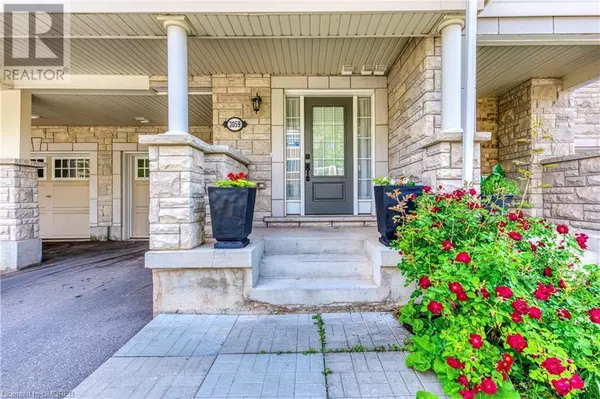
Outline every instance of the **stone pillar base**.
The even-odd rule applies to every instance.
[[[35,238],[19,241],[0,241],[0,270],[16,270],[25,268],[32,265],[40,263],[42,259],[42,240],[39,238]]]

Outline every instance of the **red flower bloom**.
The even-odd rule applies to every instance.
[[[461,395],[463,399],[474,399],[477,392],[476,390],[470,390],[464,389],[460,391],[460,395]]]
[[[510,298],[513,296],[513,292],[512,291],[509,287],[503,286],[498,286],[495,291],[497,296],[502,298],[505,300]]]
[[[576,233],[575,236],[578,243],[578,244],[582,250],[586,250],[587,249],[587,245],[586,243],[588,239],[588,237],[586,234],[582,233]]]
[[[565,378],[563,378],[556,380],[552,380],[551,382],[554,387],[559,395],[564,396],[568,395],[571,392],[572,388],[569,379]]]
[[[543,274],[548,277],[551,276],[552,273],[552,269],[550,267],[546,267],[545,269],[544,267]]]
[[[478,334],[470,334],[469,340],[468,340],[472,347],[476,349],[480,349],[481,348],[483,344],[482,337]]]
[[[440,211],[440,208],[436,207],[432,207],[430,211],[433,213],[436,213]]]
[[[465,302],[469,299],[464,291],[460,291],[462,292],[457,293],[457,300],[464,302]]]
[[[508,214],[508,216],[509,220],[514,221],[516,221],[518,219],[517,214],[516,214],[512,212]]]
[[[517,312],[513,312],[511,315],[511,318],[513,322],[517,323],[521,323],[523,320],[522,315]]]
[[[559,318],[564,319],[571,319],[571,315],[569,311],[566,309],[562,308],[558,308],[557,310],[557,314]]]
[[[468,378],[464,375],[462,375],[457,378],[457,382],[461,385],[468,387],[469,383]]]
[[[541,363],[541,367],[543,367],[549,373],[553,375],[559,375],[563,373],[566,369],[567,368],[562,365],[562,363],[559,358],[553,357],[551,357],[546,359]]]
[[[449,356],[450,357],[447,357],[446,361],[449,366],[455,369],[464,369],[465,366],[466,365],[453,357]]]
[[[526,314],[528,310],[528,305],[525,299],[521,298],[519,298],[514,301],[511,304],[514,310],[519,314]]]
[[[447,240],[446,240],[442,242],[442,246],[444,251],[448,251],[453,248],[451,247],[453,246],[451,241]]]
[[[559,234],[567,234],[569,233],[569,229],[568,226],[564,225],[560,224],[562,225],[558,225],[556,229]]]
[[[452,282],[448,284],[449,288],[449,290],[453,293],[457,294],[461,292],[464,292],[464,290],[462,286],[459,282]]]
[[[427,276],[421,276],[419,280],[419,285],[422,289],[426,289],[432,286],[432,284],[430,280]]]
[[[566,288],[566,284],[562,278],[560,281],[559,279],[558,285],[561,289],[565,289]]]
[[[507,341],[508,345],[519,352],[521,352],[527,347],[527,343],[523,336],[519,334],[513,334],[507,336]]]
[[[570,380],[570,384],[573,389],[579,390],[584,388],[585,384],[583,380],[578,374],[574,374],[571,378]]]
[[[490,293],[485,289],[487,288],[482,287],[480,289],[479,287],[479,292],[481,295],[483,299],[488,299],[490,297]]]
[[[509,372],[514,362],[512,355],[506,353],[502,355],[502,359],[498,361],[496,368],[497,371],[504,372]]]
[[[491,378],[487,377],[482,380],[480,387],[481,391],[486,394],[491,395],[495,394],[496,393],[498,389],[495,383]]]
[[[442,304],[438,302],[434,301],[432,301],[427,305],[427,309],[432,313],[435,315],[440,315],[444,308]]]
[[[466,264],[469,264],[471,261],[471,259],[468,253],[464,252],[460,252],[456,257],[456,261]]]
[[[520,233],[516,232],[509,232],[509,237],[516,241],[521,241],[523,237],[522,236]]]
[[[593,308],[588,311],[590,321],[597,324],[600,324],[600,308]]]
[[[538,282],[538,287],[535,292],[534,290],[534,295],[536,299],[544,301],[548,300],[551,295],[556,292],[556,289],[551,285],[546,285],[546,286]]]
[[[521,220],[524,216],[524,214],[522,210],[519,210],[518,215],[518,216]]]
[[[430,193],[432,189],[431,188],[430,186],[424,186],[423,188],[423,192],[428,193]]]
[[[530,307],[528,310],[528,316],[531,318],[535,319],[540,320],[542,315],[540,309],[536,307]]]
[[[537,252],[537,246],[533,243],[530,242],[531,249],[533,252]]]

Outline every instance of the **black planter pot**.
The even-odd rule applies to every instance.
[[[490,211],[495,205],[498,209],[502,209],[503,213],[507,213],[513,201],[515,195],[508,195],[493,195],[489,196],[485,195],[481,195],[482,201],[486,203],[486,209]]]
[[[397,205],[397,201],[386,194],[398,189],[401,191],[401,197],[412,194],[419,196],[422,194],[423,186],[387,185],[389,186],[375,186],[374,190],[376,209],[377,225],[380,236],[379,241],[386,246],[390,246],[391,241],[396,238],[395,233],[396,229],[403,221],[394,222],[394,216],[401,215],[397,212],[389,209],[391,207]],[[406,209],[407,213],[414,210],[415,206],[413,201],[408,201]]]
[[[217,241],[213,248],[227,249],[242,248],[248,245],[249,241],[248,237],[252,230],[252,226],[256,199],[256,188],[230,188],[208,187],[209,201],[213,236]]]

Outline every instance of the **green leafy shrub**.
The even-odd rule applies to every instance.
[[[487,177],[482,177],[481,182],[481,192],[485,195],[518,195],[520,192],[518,184],[516,181],[506,178],[505,172],[499,163],[494,168],[492,173]]]
[[[390,179],[390,178],[386,176],[387,177],[381,177],[373,178],[372,180],[375,185],[383,186],[392,185],[396,185],[415,186],[416,184],[415,182],[410,180],[403,176],[397,179]]]
[[[217,187],[226,188],[239,188],[256,187],[256,183],[247,180],[247,176],[245,173],[241,172],[237,174],[230,173],[227,175],[228,179],[214,181],[214,185]]]
[[[600,399],[600,268],[596,265],[581,265],[580,257],[586,247],[587,235],[571,231],[566,225],[555,226],[543,219],[525,217],[520,210],[504,214],[496,208],[486,209],[474,189],[463,189],[448,193],[434,193],[426,186],[423,195],[416,199],[416,213],[407,216],[406,223],[398,228],[399,238],[392,244],[404,257],[398,267],[409,283],[417,283],[408,304],[400,309],[400,319],[414,332],[406,361],[407,365],[421,371],[432,369],[437,373],[446,394],[453,398],[577,398]]]

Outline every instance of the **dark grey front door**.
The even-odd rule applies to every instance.
[[[324,98],[305,98],[305,152],[306,186],[305,213],[309,215],[324,214],[353,214],[353,166],[351,161],[353,155],[352,142],[352,98]]]

